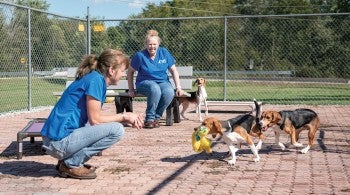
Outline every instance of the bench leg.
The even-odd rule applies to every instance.
[[[166,125],[168,126],[172,126],[174,122],[177,123],[181,122],[180,121],[179,103],[179,99],[174,97],[170,105],[167,107],[166,112]]]
[[[123,113],[125,109],[126,112],[133,112],[133,103],[132,105],[133,98],[129,97],[124,97],[116,96],[115,99],[116,112],[119,113]]]
[[[17,159],[22,159],[23,153],[23,140],[26,136],[26,134],[21,132],[18,132],[17,135]]]
[[[166,112],[166,126],[172,126],[173,124],[173,102],[167,107]]]
[[[116,98],[115,96],[115,100],[116,112],[118,113],[122,113],[124,110],[121,103],[121,98],[117,96]]]
[[[128,112],[133,112],[133,98],[129,97],[126,99],[125,100],[126,103],[125,104],[125,111]]]
[[[17,141],[17,159],[22,159],[23,153],[23,141]]]
[[[178,98],[174,98],[173,107],[173,113],[174,121],[175,123],[179,123],[181,122],[180,115],[179,106],[179,102]]]

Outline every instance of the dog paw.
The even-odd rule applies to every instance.
[[[228,163],[230,165],[234,165],[236,163],[236,159],[231,159],[233,160],[229,160]]]
[[[302,147],[304,145],[301,143],[297,142],[293,144],[295,147]]]
[[[254,162],[259,162],[260,160],[260,158],[259,157],[255,157],[254,159],[253,157]]]
[[[300,151],[302,154],[305,154],[309,151],[310,147],[308,146],[304,148]]]
[[[280,147],[283,152],[286,148],[284,144],[282,143],[278,143],[278,144]]]

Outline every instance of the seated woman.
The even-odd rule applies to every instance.
[[[175,59],[166,48],[160,46],[161,40],[156,30],[149,30],[146,35],[145,44],[146,48],[138,52],[132,57],[131,66],[129,66],[127,75],[129,91],[129,96],[134,97],[136,94],[134,87],[133,75],[136,70],[138,73],[136,79],[136,87],[137,93],[144,94],[147,98],[147,104],[144,128],[152,128],[159,127],[159,121],[163,113],[173,100],[174,96],[174,90],[172,85],[169,80],[167,72],[169,70],[173,77],[176,88],[176,95],[183,95],[184,91],[181,89],[179,75],[175,65]]]

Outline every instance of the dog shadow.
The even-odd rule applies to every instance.
[[[188,156],[182,157],[166,157],[161,159],[162,162],[170,162],[174,163],[179,162],[192,162],[197,161],[214,160],[219,160],[224,158],[227,156],[227,152],[219,152],[213,151],[212,153],[208,154],[203,151],[203,152],[192,154]]]
[[[214,151],[212,153],[208,154],[203,151],[204,152],[192,154],[188,156],[182,157],[166,157],[161,159],[162,162],[169,162],[174,163],[181,162],[185,162],[190,163],[188,162],[203,161],[214,160],[226,162],[230,159],[231,155],[230,156],[229,151],[222,152]],[[290,150],[286,150],[282,151],[280,149],[270,148],[263,149],[259,150],[259,154],[269,154],[276,153],[280,155],[288,155],[294,151]],[[248,158],[253,155],[250,149],[240,149],[240,150],[236,152],[236,156],[239,157],[243,157]]]
[[[169,162],[174,163],[181,162],[185,162],[189,163],[190,162],[201,161],[214,160],[226,162],[230,159],[231,155],[230,155],[229,151],[221,152],[223,151],[214,151],[215,149],[214,150],[213,148],[213,152],[209,154],[205,153],[205,151],[198,153],[192,154],[188,156],[182,157],[166,157],[161,159],[162,162]],[[289,148],[287,148],[283,151],[279,148],[271,145],[266,147],[259,150],[259,154],[267,154],[265,155],[272,154],[285,155],[289,155],[294,152],[293,148],[289,150]],[[248,158],[253,155],[250,149],[248,148],[242,148],[236,152],[236,156],[239,157],[243,157]]]

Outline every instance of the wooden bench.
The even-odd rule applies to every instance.
[[[118,82],[118,85],[113,85],[109,86],[106,94],[107,98],[110,97],[114,98],[116,110],[116,113],[121,113],[125,111],[128,112],[133,112],[133,98],[129,96],[127,92],[128,90],[128,83],[126,79],[123,79]],[[180,84],[183,90],[192,90],[192,86],[193,66],[176,66],[180,77]],[[169,126],[173,125],[174,122],[179,124],[180,118],[179,103],[178,96],[175,96],[171,104],[167,107],[166,112],[166,125]],[[68,68],[67,73],[67,78],[66,87],[68,87],[73,81],[75,77],[77,67],[72,68]],[[170,73],[169,74],[170,80],[175,90],[174,82]],[[57,96],[61,96],[63,92],[54,92],[53,95]],[[146,97],[138,93],[135,98],[142,97]],[[186,93],[185,96],[190,96],[190,94]],[[136,74],[134,80],[136,82]]]
[[[231,106],[246,106],[250,108],[251,108],[252,113],[255,109],[256,111],[256,105],[255,107],[254,101],[207,101],[208,108],[210,111],[210,107],[213,106],[226,106],[224,107]],[[260,108],[261,111],[262,109],[262,102],[257,101],[257,103]],[[203,104],[200,105],[203,106]]]
[[[38,118],[30,121],[28,123],[22,130],[17,133],[17,159],[21,159],[23,155],[23,140],[28,137],[30,137],[30,142],[33,143],[34,143],[35,139],[35,137],[41,137],[41,136],[40,132],[46,120],[47,119],[42,118]]]

